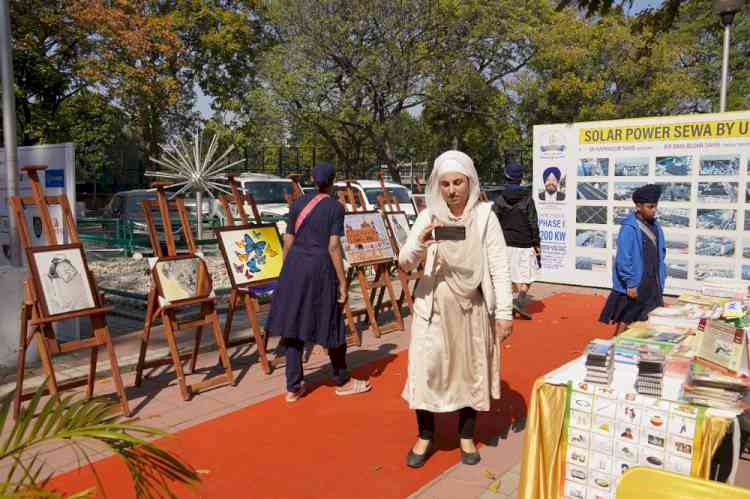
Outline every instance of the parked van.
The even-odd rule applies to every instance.
[[[406,213],[407,217],[411,224],[415,220],[418,212],[413,200],[411,191],[407,188],[399,184],[387,182],[384,184],[389,193],[398,200],[400,210]],[[379,181],[369,180],[356,180],[351,183],[352,188],[359,190],[366,202],[365,210],[375,210],[379,208],[378,203],[378,197],[382,195],[382,188]],[[334,191],[346,188],[346,182],[339,182],[334,183]]]

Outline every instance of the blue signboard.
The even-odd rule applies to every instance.
[[[45,171],[45,188],[64,188],[64,169],[49,169]]]

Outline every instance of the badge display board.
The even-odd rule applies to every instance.
[[[564,431],[565,442],[564,446],[565,460],[563,477],[562,498],[583,498],[600,497],[604,499],[616,499],[615,490],[622,474],[634,466],[645,466],[689,476],[697,454],[695,444],[702,429],[705,408],[645,396],[635,393],[620,393],[607,386],[595,385],[588,383],[575,383],[569,389]]]

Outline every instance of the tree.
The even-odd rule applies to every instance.
[[[167,2],[156,0],[74,0],[71,11],[74,22],[84,30],[92,49],[84,59],[82,74],[113,103],[123,110],[140,134],[144,144],[146,163],[151,162],[147,158],[159,155],[159,145],[170,135],[192,125],[197,117],[193,111],[194,97],[192,73],[189,68],[189,53],[180,35],[181,18],[175,1]]]
[[[535,42],[538,49],[529,64],[529,71],[513,85],[520,96],[519,111],[528,125],[537,124],[609,119],[656,115],[680,114],[691,110],[691,103],[697,92],[697,87],[685,69],[679,63],[679,49],[662,37],[652,38],[632,31],[633,20],[617,13],[604,16],[595,22],[579,17],[573,9],[567,9],[557,13],[549,26],[538,33]]]
[[[65,102],[87,87],[87,82],[81,73],[81,63],[90,48],[79,29],[69,16],[69,3],[64,1],[28,0],[11,0],[9,4],[12,28],[13,59],[17,113],[18,143],[23,146],[53,141],[52,137],[58,137],[66,131],[59,119],[59,114]]]
[[[352,160],[350,147],[364,141],[371,146],[381,161],[386,164],[393,178],[399,180],[398,163],[393,147],[392,124],[404,111],[418,107],[425,101],[424,87],[431,73],[439,38],[446,33],[454,2],[434,2],[430,0],[386,0],[379,2],[351,2],[347,0],[282,0],[273,3],[269,15],[280,42],[264,58],[263,75],[276,103],[291,121],[305,124],[315,130],[335,152],[340,161],[345,164]]]

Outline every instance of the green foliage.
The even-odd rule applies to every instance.
[[[94,400],[75,400],[72,395],[62,398],[50,397],[42,404],[43,386],[37,390],[32,400],[15,421],[9,417],[11,401],[7,400],[0,408],[0,430],[11,429],[0,441],[0,461],[9,460],[12,464],[4,482],[0,483],[0,497],[61,497],[57,492],[48,490],[51,474],[45,471],[44,459],[36,449],[42,444],[54,441],[60,441],[76,449],[86,462],[91,462],[84,442],[94,442],[106,446],[125,463],[132,477],[136,496],[140,498],[177,497],[169,487],[178,483],[192,487],[201,482],[197,472],[170,452],[163,449],[147,439],[166,435],[158,429],[142,426],[133,421],[112,414],[113,404]],[[70,497],[87,497],[94,491],[88,490]]]

